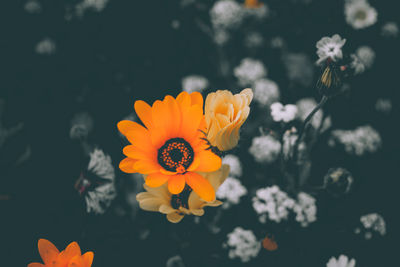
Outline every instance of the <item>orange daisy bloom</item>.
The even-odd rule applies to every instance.
[[[65,250],[61,252],[49,241],[41,238],[38,242],[38,248],[39,252],[44,264],[38,263],[32,263],[28,264],[28,267],[71,267],[91,267],[93,260],[94,256],[94,252],[87,252],[81,256],[81,251],[79,245],[75,242],[70,243]]]
[[[203,112],[203,96],[197,92],[190,93],[183,92],[178,95],[176,99],[168,95],[162,101],[158,100],[151,106],[140,100],[135,102],[134,108],[144,126],[132,121],[124,120],[118,123],[118,129],[128,140],[132,144],[124,147],[123,152],[127,157],[121,161],[119,166],[122,171],[129,173],[139,173],[147,175],[144,182],[150,187],[158,187],[168,182],[168,190],[173,194],[180,194],[187,183],[204,201],[213,201],[215,197],[215,192],[209,181],[197,172],[212,172],[217,170],[222,166],[221,158],[208,150],[209,146],[204,139],[204,132],[206,132],[205,120]]]

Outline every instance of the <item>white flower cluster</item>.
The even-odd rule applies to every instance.
[[[297,197],[297,201],[293,208],[293,210],[296,214],[296,221],[300,223],[302,227],[306,227],[311,223],[316,221],[317,220],[316,213],[317,215],[316,199],[310,195],[304,192],[300,192]]]
[[[345,9],[344,13],[345,13],[346,22],[356,30],[365,28],[371,26],[377,22],[377,13],[376,9],[371,6],[370,5],[367,0],[347,0],[345,4]]]
[[[386,224],[382,216],[377,213],[371,213],[360,217],[360,221],[365,229],[367,231],[371,230],[383,236],[386,234]],[[367,232],[365,236],[368,239],[372,237],[372,234]]]
[[[241,183],[237,178],[232,177],[228,177],[225,181],[219,188],[216,193],[217,198],[220,199],[225,200],[223,206],[224,209],[228,208],[232,205],[237,204],[240,202],[240,198],[245,195],[247,194],[247,190]]]
[[[278,223],[283,220],[287,220],[291,210],[295,205],[295,201],[291,198],[284,192],[280,190],[278,186],[274,185],[274,186],[263,188],[257,190],[255,195],[252,200],[254,209],[259,215],[259,221],[262,223],[266,223],[267,219],[274,221]]]
[[[216,1],[210,11],[210,15],[211,21],[215,29],[231,29],[236,27],[240,25],[242,21],[244,16],[244,12],[243,8],[240,4],[235,1],[231,0],[220,0]]]
[[[278,122],[282,121],[287,123],[295,119],[297,113],[297,109],[296,105],[289,104],[285,105],[284,105],[279,102],[276,102],[271,105],[271,115],[274,121]]]
[[[273,137],[269,135],[265,136],[261,136],[253,138],[251,147],[249,149],[249,153],[254,157],[257,162],[262,163],[271,163],[275,161],[278,157],[280,153],[281,147],[281,143]]]
[[[261,248],[261,242],[259,242],[254,234],[251,230],[246,230],[241,227],[236,227],[233,232],[229,233],[227,236],[227,241],[223,246],[229,248],[229,259],[239,258],[243,262],[249,262],[253,258],[257,256]]]
[[[115,182],[114,184],[115,177],[115,173],[113,165],[112,167],[111,159],[109,155],[105,155],[102,150],[97,148],[92,152],[90,154],[90,160],[88,166],[88,171],[92,172],[100,178],[106,181],[97,186],[96,186],[91,190],[86,193],[85,197],[87,212],[93,212],[99,214],[103,214],[110,205],[112,201],[116,195]]]
[[[381,34],[386,37],[396,37],[398,35],[399,31],[399,30],[398,26],[396,22],[388,22],[383,25],[381,30]]]
[[[236,155],[230,154],[223,156],[222,163],[225,164],[226,164],[230,166],[230,176],[239,177],[242,175],[242,168],[241,163],[239,159]]]
[[[182,89],[187,92],[190,93],[197,91],[197,92],[201,92],[206,89],[209,85],[209,81],[205,77],[198,75],[191,75],[184,77],[182,80]]]
[[[348,257],[344,255],[340,255],[338,259],[337,259],[333,257],[329,260],[326,266],[329,267],[355,267],[356,262],[355,259],[348,260],[350,259]]]
[[[356,74],[360,74],[360,73],[364,72],[365,69],[367,69],[371,68],[375,60],[375,53],[373,49],[367,46],[362,46],[357,49],[355,53],[351,55],[352,60],[351,65],[352,68],[354,68]]]
[[[263,78],[256,81],[255,82],[253,86],[254,100],[258,102],[260,105],[264,106],[268,106],[277,101],[279,101],[280,95],[279,88],[277,84],[273,81],[269,79],[265,78]]]
[[[332,131],[331,137],[328,142],[329,146],[334,146],[338,143],[344,145],[345,151],[350,154],[360,156],[366,153],[373,153],[377,151],[381,147],[382,143],[381,137],[377,131],[368,125],[358,127],[354,130],[336,130]]]
[[[316,45],[318,58],[317,64],[320,64],[329,58],[334,61],[336,61],[343,58],[343,54],[342,49],[346,41],[346,39],[342,39],[339,34],[336,34],[331,37],[324,37],[320,40],[319,40]]]
[[[386,98],[378,98],[375,104],[375,109],[380,112],[386,113],[390,113],[392,109],[392,103],[390,99]]]
[[[264,65],[261,61],[250,58],[244,58],[237,67],[234,68],[234,75],[238,80],[240,85],[243,86],[249,86],[253,85],[254,82],[262,78],[264,78],[267,74],[267,70]]]
[[[51,55],[55,53],[56,51],[56,45],[54,41],[52,39],[48,38],[44,38],[44,39],[37,43],[36,48],[35,46],[35,51],[37,54],[46,55]]]
[[[108,0],[83,0],[83,1],[79,3],[75,6],[76,10],[76,14],[79,16],[83,16],[87,9],[88,10],[89,9],[97,12],[101,12],[106,6],[108,2]]]
[[[294,83],[304,87],[308,87],[312,85],[314,74],[314,68],[313,64],[311,60],[307,54],[299,53],[290,53],[283,56],[283,62],[285,66],[287,72],[287,76],[290,81]]]

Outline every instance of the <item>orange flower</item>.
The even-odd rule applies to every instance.
[[[147,175],[145,182],[148,187],[159,187],[168,182],[168,190],[173,194],[180,194],[187,183],[204,201],[213,201],[215,197],[215,192],[209,181],[196,172],[212,172],[218,170],[221,166],[221,158],[208,150],[208,143],[204,140],[205,124],[203,109],[203,96],[197,92],[190,93],[183,92],[178,95],[176,99],[168,95],[162,101],[158,100],[151,106],[140,100],[135,102],[135,111],[145,127],[135,122],[125,120],[118,123],[118,128],[121,133],[126,136],[131,145],[126,146],[122,152],[128,157],[121,161],[119,166],[122,171],[129,173],[139,173]]]
[[[38,263],[32,263],[28,264],[28,267],[87,267],[91,267],[94,255],[94,252],[87,252],[81,256],[81,251],[79,245],[75,242],[70,243],[65,250],[61,252],[49,241],[41,238],[38,242],[38,248],[39,252],[44,264]]]
[[[245,4],[244,2],[245,7],[250,8],[258,8],[262,6],[264,4],[258,0],[245,0]]]

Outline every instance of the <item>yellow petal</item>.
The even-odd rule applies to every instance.
[[[185,216],[177,213],[169,213],[171,214],[167,214],[167,218],[169,222],[170,221],[172,223],[179,223],[183,218]]]

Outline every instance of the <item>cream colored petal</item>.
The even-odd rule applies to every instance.
[[[177,213],[169,213],[171,214],[167,214],[167,216],[166,216],[169,222],[170,221],[172,223],[179,223],[183,218],[185,216]]]
[[[167,214],[172,213],[177,211],[178,210],[171,208],[173,207],[169,205],[171,204],[167,205],[169,204],[162,204],[159,208],[159,212],[164,213],[162,214]]]
[[[140,201],[139,200],[139,205],[143,210],[150,211],[155,211],[155,212],[159,211],[159,207],[163,204],[165,204],[165,203],[162,199],[156,198],[147,198]]]

